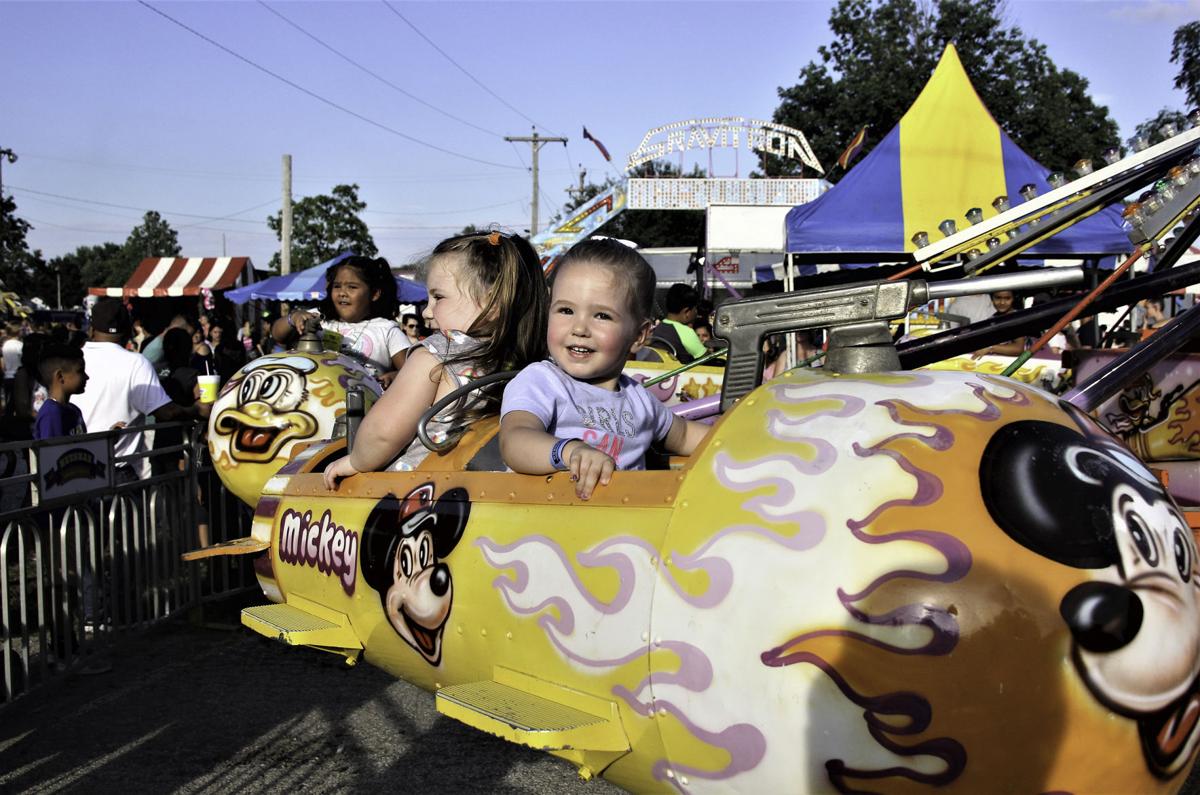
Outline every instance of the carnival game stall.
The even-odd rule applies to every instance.
[[[90,287],[88,292],[90,296],[123,298],[132,304],[134,316],[142,320],[148,328],[164,328],[175,314],[194,316],[200,311],[238,316],[235,306],[223,303],[225,291],[238,286],[252,283],[256,275],[250,257],[152,257],[143,259],[125,285],[118,287]]]

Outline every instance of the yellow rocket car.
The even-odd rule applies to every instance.
[[[554,753],[631,791],[1176,791],[1191,768],[1200,712],[1200,605],[1196,547],[1181,514],[1146,467],[1086,416],[1031,386],[982,373],[920,372],[846,376],[797,370],[761,386],[725,412],[697,453],[659,470],[620,473],[583,503],[565,474],[527,476],[506,472],[497,456],[496,419],[480,421],[446,454],[431,454],[415,472],[359,474],[327,492],[319,472],[345,449],[345,440],[310,444],[266,482],[244,550],[259,551],[254,567],[270,604],[246,610],[243,623],[268,636],[370,662],[434,693],[439,710],[480,730]]]

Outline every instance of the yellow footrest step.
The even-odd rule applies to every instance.
[[[362,646],[345,616],[328,610],[319,610],[323,615],[317,615],[312,608],[307,609],[291,604],[271,604],[243,609],[241,616],[242,623],[249,628],[267,637],[278,640],[289,645],[311,646],[328,650],[336,649],[361,650]]]
[[[445,687],[436,692],[436,704],[439,712],[479,729],[516,743],[543,750],[574,749],[592,751],[623,752],[629,750],[629,743],[620,722],[618,707],[614,702],[498,667],[493,679]]]
[[[256,539],[252,537],[246,537],[228,541],[189,551],[181,554],[181,559],[185,561],[191,561],[218,556],[236,556],[259,553],[269,548],[269,542]]]

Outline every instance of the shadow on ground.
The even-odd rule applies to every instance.
[[[437,714],[430,695],[365,664],[346,670],[331,654],[287,648],[241,629],[212,630],[174,621],[117,642],[111,653],[112,672],[95,675],[70,674],[0,710],[0,792],[120,791],[192,793],[326,791],[498,792],[609,795],[620,791],[603,781],[582,781],[568,763],[481,733]]]
[[[582,781],[568,763],[476,731],[437,714],[430,695],[366,664],[347,670],[332,655],[281,646],[235,626],[236,608],[219,615],[227,629],[203,629],[180,620],[122,638],[110,652],[111,672],[95,675],[69,674],[0,709],[0,792],[91,792],[265,793],[303,791],[462,793],[471,792],[612,795],[621,791],[604,781]],[[1187,795],[1200,795],[1200,774],[1195,768],[1181,791]]]

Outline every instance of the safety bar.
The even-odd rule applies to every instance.
[[[473,379],[467,384],[452,391],[432,405],[421,416],[418,422],[416,433],[417,437],[426,448],[433,452],[443,452],[451,448],[456,444],[461,433],[450,435],[440,442],[434,442],[428,434],[427,424],[453,403],[466,397],[471,392],[498,382],[507,381],[515,377],[519,371],[502,371]]]

